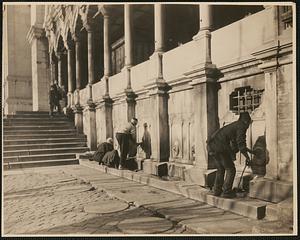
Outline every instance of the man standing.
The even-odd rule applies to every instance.
[[[52,85],[51,84],[49,94],[49,99],[50,111],[49,113],[50,117],[53,117],[53,111],[56,104],[57,99],[56,99],[57,97],[54,86]]]
[[[136,146],[136,124],[137,126],[138,121],[136,118],[132,118],[131,120],[123,130],[116,133],[116,138],[120,147],[120,160],[119,169],[121,170],[125,168],[125,163],[127,156],[129,152],[130,141],[132,141],[132,143],[135,143],[134,145]]]
[[[247,152],[253,153],[246,145],[246,132],[251,122],[251,118],[248,112],[242,112],[238,120],[222,128],[217,131],[209,138],[207,142],[208,146],[208,152],[215,160],[216,165],[217,169],[216,177],[214,187],[214,195],[219,197],[222,193],[222,197],[231,198],[235,197],[235,193],[232,189],[233,182],[235,177],[236,171],[235,165],[233,161],[233,157],[235,153],[239,151],[245,156],[246,160],[246,165],[250,165],[250,159]],[[226,174],[225,181],[224,180],[225,170]]]
[[[55,97],[54,98],[54,106],[58,107],[57,108],[57,112],[59,113],[61,112],[60,103],[59,105],[60,95],[59,91],[60,87],[58,85],[57,81],[54,81],[54,84],[50,86],[53,88],[53,93]]]

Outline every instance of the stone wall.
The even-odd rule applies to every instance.
[[[5,93],[4,114],[11,114],[17,111],[28,111],[32,110],[32,94],[31,83],[32,79],[31,72],[31,55],[30,46],[25,38],[30,27],[30,6],[26,5],[6,5],[4,13],[4,25],[3,45],[5,51],[4,58],[4,69]]]
[[[245,71],[251,72],[256,75],[242,77],[240,72],[236,71],[235,73],[225,74],[224,77],[225,81],[221,81],[221,88],[218,92],[218,102],[219,122],[221,127],[230,123],[238,119],[238,115],[230,111],[229,102],[230,104],[229,96],[236,88],[245,86],[249,86],[256,90],[264,90],[265,84],[264,74],[262,72],[257,75],[258,69],[256,64]],[[251,149],[259,137],[265,135],[265,107],[268,104],[264,102],[264,94],[262,94],[261,105],[251,113],[251,117],[253,121],[247,132],[247,146]],[[237,169],[242,169],[244,166],[244,157],[238,153],[236,157],[237,161],[235,162]],[[231,78],[235,78],[231,80],[226,80]]]
[[[193,162],[194,137],[198,135],[194,130],[194,123],[193,104],[202,104],[200,103],[196,103],[193,97],[192,90],[188,89],[189,90],[185,90],[177,92],[171,92],[169,96],[169,109],[170,147],[170,161],[174,161],[180,163],[192,164]]]
[[[292,181],[293,177],[293,138],[293,127],[294,123],[293,112],[293,92],[292,69],[292,65],[291,64],[287,65],[281,66],[278,72],[279,78],[277,85],[277,97],[278,95],[277,103],[278,125],[278,142],[279,150],[278,148],[279,170],[279,176],[281,180]]]

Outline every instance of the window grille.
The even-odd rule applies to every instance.
[[[284,29],[287,29],[292,27],[292,7],[290,6],[283,6],[282,9],[281,18],[284,25]]]
[[[229,95],[230,106],[230,110],[236,114],[240,114],[242,112],[251,112],[261,104],[261,97],[264,90],[256,90],[250,87],[251,86],[248,86],[244,87],[237,88]]]

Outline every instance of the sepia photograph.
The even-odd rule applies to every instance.
[[[291,2],[50,2],[18,2],[2,3],[2,146],[1,237],[34,237],[43,236],[70,237],[115,236],[119,237],[140,236],[296,236],[298,232],[297,200],[296,67],[296,4]]]

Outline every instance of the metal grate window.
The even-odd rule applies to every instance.
[[[230,105],[230,110],[236,114],[238,114],[242,112],[251,112],[261,104],[261,97],[264,90],[257,90],[253,89],[249,86],[245,86],[247,87],[243,87],[237,88],[231,93],[229,97]]]
[[[284,25],[284,29],[292,28],[292,7],[290,6],[283,6],[281,12],[281,18]]]

